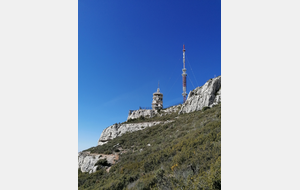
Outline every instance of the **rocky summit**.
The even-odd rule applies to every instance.
[[[127,121],[128,121],[140,118],[140,117],[151,118],[158,116],[158,121],[150,122],[132,123],[114,124],[104,129],[98,141],[98,145],[102,145],[115,138],[127,132],[131,132],[145,129],[152,126],[163,123],[159,120],[159,116],[161,116],[173,113],[178,112],[178,114],[189,113],[195,111],[201,110],[205,107],[211,107],[221,102],[221,76],[218,77],[208,80],[203,86],[195,88],[194,90],[190,91],[187,99],[185,103],[181,105],[174,106],[164,109],[159,112],[156,110],[150,110],[142,109],[131,111],[128,116]]]
[[[143,130],[149,127],[152,127],[159,124],[166,124],[174,121],[173,119],[162,121],[160,121],[160,117],[167,115],[174,114],[178,115],[192,112],[201,110],[205,107],[211,107],[220,103],[221,101],[221,76],[208,80],[203,86],[195,88],[194,90],[190,91],[187,100],[182,104],[163,109],[159,111],[155,110],[148,110],[142,109],[130,111],[126,122],[112,125],[103,130],[100,137],[98,141],[98,145],[102,145],[113,139],[122,135],[128,132],[130,133],[136,131]],[[92,173],[97,170],[96,162],[101,159],[100,155],[92,154],[85,152],[80,152],[78,156],[78,168],[80,168],[82,172],[87,172]],[[139,118],[152,118],[151,121],[144,122]],[[106,155],[108,160],[109,156]],[[113,164],[113,161],[110,162]]]

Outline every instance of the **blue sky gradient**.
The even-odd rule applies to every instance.
[[[96,145],[103,129],[115,123],[126,121],[129,110],[134,110],[143,107],[151,107],[152,95],[156,90],[159,81],[160,89],[164,96],[164,108],[182,101],[182,47],[185,43],[186,53],[187,83],[187,93],[196,87],[202,85],[211,78],[221,75],[221,1],[208,0],[174,1],[139,1],[135,0],[117,1],[90,1],[78,0],[78,7],[78,140],[78,150],[80,151]]]

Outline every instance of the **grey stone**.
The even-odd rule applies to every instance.
[[[148,122],[138,123],[120,124],[116,124],[112,125],[105,129],[103,131],[98,141],[98,145],[102,145],[106,143],[110,140],[111,140],[128,132],[132,132],[145,129],[145,128],[154,126],[155,125],[163,123],[163,124],[166,123],[172,122],[172,119],[170,122],[169,120],[164,122],[160,121]]]
[[[193,91],[190,91],[188,97],[186,101],[182,106],[180,112],[179,110],[179,114],[185,113],[189,113],[195,111],[202,110],[203,107],[211,107],[221,102],[221,76],[218,76],[218,77],[208,80],[203,86],[195,88]]]
[[[127,122],[130,119],[136,119],[142,116],[146,118],[150,118],[155,116],[157,113],[157,111],[156,110],[142,109],[138,109],[140,110],[135,110],[129,113],[131,114],[128,115]]]
[[[142,116],[146,118],[151,118],[157,116],[161,116],[173,113],[179,111],[181,105],[176,105],[171,107],[170,107],[166,109],[160,110],[160,112],[159,114],[157,110],[142,109],[130,111],[128,116],[127,121],[130,119],[136,119],[141,117]]]
[[[82,172],[88,172],[90,173],[96,171],[95,165],[98,160],[100,159],[100,155],[94,154],[93,155],[88,152],[79,152],[78,155],[78,168],[80,168]]]
[[[141,116],[150,118],[156,116],[161,116],[169,114],[178,112],[178,114],[189,113],[195,111],[202,110],[202,108],[207,106],[211,107],[221,102],[221,76],[208,80],[203,86],[195,88],[194,90],[190,91],[187,99],[184,104],[180,105],[173,106],[161,111],[159,113],[155,110],[147,110],[143,109],[132,111],[130,111],[127,120],[131,119],[135,119],[141,117]],[[159,124],[163,123],[164,124],[169,122],[173,122],[173,120],[162,122],[161,121],[147,122],[138,123],[120,124],[115,124],[108,127],[104,129],[98,141],[98,145],[102,145],[115,138],[127,132],[132,132],[145,129],[145,128],[153,126]]]

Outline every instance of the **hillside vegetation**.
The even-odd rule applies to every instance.
[[[131,133],[127,133],[110,141],[106,144],[88,149],[91,153],[103,153],[107,154],[124,152],[120,155],[119,161],[111,167],[109,172],[106,172],[104,167],[99,167],[98,171],[91,174],[82,172],[78,169],[78,190],[89,189],[89,190],[98,189],[111,189],[115,190],[132,189],[139,189],[143,190],[158,189],[168,190],[175,189],[221,189],[221,103],[209,109],[205,108],[201,111],[178,115],[176,113],[164,116],[149,119],[140,117],[137,121],[128,121],[133,122],[160,121],[173,120],[175,121],[165,124],[161,124]]]

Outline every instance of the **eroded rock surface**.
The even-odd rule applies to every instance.
[[[180,112],[179,110],[179,114],[185,113],[189,113],[195,111],[202,110],[203,107],[212,107],[212,106],[221,102],[221,76],[218,76],[218,77],[208,80],[203,86],[195,88],[193,91],[190,91],[188,97],[186,101],[182,106]]]
[[[79,152],[78,155],[78,168],[80,168],[82,172],[88,172],[90,173],[95,172],[98,166],[95,166],[96,162],[100,159],[100,154],[93,154],[93,155],[87,152]]]
[[[142,109],[130,111],[128,116],[127,121],[129,121],[131,119],[137,119],[143,116],[143,117],[147,118],[151,118],[157,116],[161,116],[169,114],[176,112],[178,112],[180,109],[181,105],[177,105],[164,109],[160,110],[160,112],[159,112],[156,110]]]
[[[87,172],[92,173],[96,171],[99,166],[95,166],[98,160],[102,159],[106,159],[109,164],[113,165],[119,159],[119,155],[117,154],[98,154],[87,152],[79,152],[78,155],[78,168],[80,168],[82,172]]]
[[[181,107],[181,103],[180,105],[176,105],[168,108],[164,110],[161,110],[160,113],[161,117],[163,115],[171,114],[179,111]]]
[[[103,131],[98,141],[98,145],[102,145],[106,143],[110,140],[122,135],[123,134],[127,132],[132,132],[145,129],[145,128],[150,127],[151,127],[158,124],[172,122],[170,121],[164,121],[166,122],[159,121],[156,121],[152,122],[135,123],[123,124],[116,124],[112,125],[105,129]]]
[[[207,106],[211,107],[221,102],[221,76],[208,80],[203,86],[195,88],[194,90],[190,92],[186,101],[184,104],[180,105],[173,106],[159,112],[155,110],[151,110],[141,109],[133,111],[130,111],[127,120],[132,119],[136,119],[142,116],[146,118],[150,118],[156,116],[161,116],[178,112],[179,114],[192,112],[195,111],[202,110],[202,108]],[[127,132],[131,132],[145,129],[145,128],[153,126],[162,123],[161,121],[155,121],[153,122],[134,123],[120,124],[115,124],[108,127],[104,129],[98,141],[98,145],[102,145],[106,143],[110,140],[122,135]],[[167,121],[165,122],[171,122]]]
[[[146,118],[150,118],[155,116],[157,113],[157,111],[156,110],[146,109],[140,109],[138,110],[130,111],[128,116],[127,121],[131,119],[136,119],[142,116]]]

